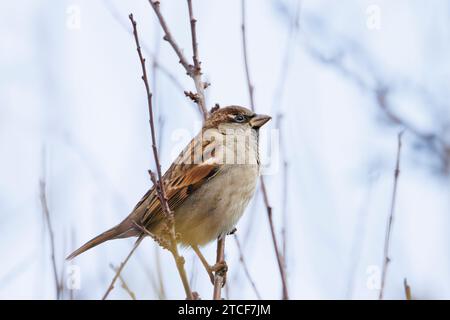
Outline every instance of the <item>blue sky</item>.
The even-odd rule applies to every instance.
[[[291,297],[305,299],[378,298],[378,290],[370,285],[382,262],[385,227],[390,205],[398,132],[404,128],[391,122],[375,102],[373,89],[380,83],[391,89],[389,97],[394,113],[423,132],[437,134],[449,141],[448,91],[449,81],[449,7],[446,1],[301,1],[300,28],[295,36],[290,35],[287,16],[294,16],[297,1],[247,1],[247,23],[250,70],[255,87],[256,109],[263,114],[284,113],[281,132],[289,166],[287,198],[283,194],[282,164],[277,172],[266,177],[277,230],[281,231],[284,201],[287,209],[287,267]],[[193,90],[193,83],[185,74],[165,40],[147,1],[28,1],[0,3],[0,117],[0,235],[0,298],[54,298],[49,244],[40,209],[38,181],[45,170],[60,273],[64,257],[77,246],[123,219],[151,185],[146,172],[152,165],[145,93],[140,77],[141,73],[127,16],[133,11],[144,44],[186,89]],[[385,293],[386,298],[403,298],[403,280],[406,276],[417,298],[449,298],[449,177],[436,170],[437,157],[425,149],[412,131],[404,132],[401,170],[391,245],[391,257]],[[205,77],[212,84],[207,90],[207,105],[249,104],[242,56],[240,1],[195,1],[194,6],[198,30],[199,50]],[[193,105],[161,71],[151,75],[157,116],[164,120],[157,125],[161,139],[163,170],[183,147],[177,134],[185,132],[188,140],[202,125]],[[280,298],[280,284],[264,208],[259,193],[237,226],[249,267],[263,298]],[[150,279],[157,276],[156,260],[160,259],[168,298],[180,298],[183,294],[171,257],[147,240],[122,274],[141,300],[158,298]],[[74,292],[77,298],[100,299],[113,275],[108,265],[120,263],[132,246],[132,240],[112,241],[81,256],[74,262],[81,271],[81,289]],[[184,1],[164,0],[161,8],[180,46],[191,57],[187,10]],[[229,297],[240,299],[255,298],[240,266],[234,241],[228,239],[226,256],[230,268]],[[211,285],[190,251],[183,251],[194,289],[206,298],[211,295]],[[368,6],[380,8],[380,29],[367,28]],[[350,76],[331,63],[323,63],[313,51],[329,59],[338,57]],[[290,48],[288,70],[282,69],[286,48]],[[110,298],[128,298],[118,286]],[[354,75],[368,83],[369,89],[355,85]],[[204,250],[210,261],[214,260],[214,244]],[[282,96],[275,96],[280,80],[285,82]],[[266,132],[276,129],[276,121],[272,121]],[[263,151],[267,150],[268,139],[262,140]]]

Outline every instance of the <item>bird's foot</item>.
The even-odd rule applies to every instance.
[[[222,287],[225,286],[226,281],[226,277],[228,269],[227,263],[225,261],[221,261],[215,264],[216,265],[211,266],[211,273],[210,278],[212,274],[213,271],[214,273],[214,275],[216,275],[221,276],[223,280],[222,285]],[[214,284],[215,277],[213,276],[211,279],[213,284]]]

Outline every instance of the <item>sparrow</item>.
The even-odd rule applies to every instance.
[[[199,132],[184,149],[165,173],[162,178],[169,206],[174,214],[174,223],[177,240],[183,246],[193,248],[211,275],[211,269],[199,250],[199,246],[203,246],[233,231],[237,223],[254,194],[260,171],[259,153],[258,149],[259,129],[270,120],[270,116],[259,114],[240,106],[229,106],[222,108],[213,108],[210,115]],[[131,237],[144,237],[141,226],[157,237],[164,237],[165,216],[154,185],[141,199],[127,217],[117,225],[94,238],[69,255],[67,259],[72,259],[82,253],[108,240]]]

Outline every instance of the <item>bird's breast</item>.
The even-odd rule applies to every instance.
[[[254,193],[258,176],[258,164],[228,165],[225,164],[214,177],[197,190],[175,211],[176,231],[181,234],[181,242],[186,245],[194,244],[203,245],[232,230],[243,213]]]

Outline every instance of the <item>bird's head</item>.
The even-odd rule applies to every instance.
[[[233,130],[247,130],[252,129],[257,130],[270,120],[272,118],[270,116],[261,114],[257,114],[249,109],[239,106],[229,106],[221,108],[213,108],[209,118],[206,121],[204,125],[204,129],[209,129],[216,128],[220,131]]]

